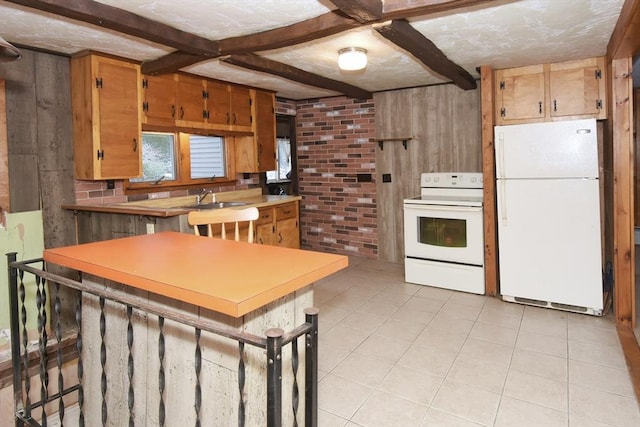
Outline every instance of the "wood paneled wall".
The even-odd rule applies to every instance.
[[[376,139],[400,139],[396,141],[383,141],[383,149],[376,148],[376,181],[378,224],[379,260],[402,262],[404,257],[403,218],[403,200],[420,194],[420,174],[424,172],[482,172],[480,98],[480,90],[464,91],[453,85],[449,84],[378,93],[374,94],[376,109]],[[391,181],[385,183],[383,177],[386,173],[390,175]],[[406,150],[401,143],[403,138],[408,138]]]

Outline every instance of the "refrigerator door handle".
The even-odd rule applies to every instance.
[[[502,179],[498,181],[499,183],[499,191],[500,193],[498,199],[500,202],[501,221],[503,226],[507,226],[507,222],[508,218],[507,214],[506,191],[506,180]]]
[[[498,137],[496,143],[497,163],[497,178],[505,178],[504,163],[504,135],[502,132],[498,132]]]

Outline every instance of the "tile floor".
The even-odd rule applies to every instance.
[[[496,426],[539,427],[640,426],[640,413],[611,315],[601,318],[503,302],[499,299],[404,283],[403,265],[351,257],[350,267],[314,285],[315,305],[320,308],[320,341],[319,426],[326,427]]]

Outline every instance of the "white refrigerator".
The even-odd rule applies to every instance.
[[[500,292],[505,300],[597,315],[602,315],[603,299],[601,235],[597,130],[595,119],[503,126],[495,126],[496,176],[499,267],[500,275]]]

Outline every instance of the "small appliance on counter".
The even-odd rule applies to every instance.
[[[405,280],[410,283],[425,285],[479,294],[485,294],[484,267],[483,189],[482,173],[458,172],[454,173],[422,173],[421,178],[421,195],[404,201]]]

